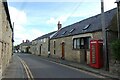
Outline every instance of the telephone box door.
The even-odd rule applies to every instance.
[[[103,41],[101,40],[91,40],[90,43],[90,66],[96,68],[101,68],[103,65],[103,49],[102,51],[103,46],[101,45],[103,45]]]

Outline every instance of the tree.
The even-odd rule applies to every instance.
[[[112,55],[115,60],[120,61],[120,39],[119,39],[117,40],[116,40],[111,43]]]

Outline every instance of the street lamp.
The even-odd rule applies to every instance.
[[[117,21],[118,33],[118,39],[120,39],[120,0],[116,0],[115,4],[116,2],[117,4]]]

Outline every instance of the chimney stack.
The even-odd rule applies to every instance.
[[[58,29],[59,31],[62,27],[62,23],[61,25],[59,20],[57,26],[58,24]]]
[[[22,43],[24,43],[24,40],[22,40]]]
[[[29,40],[26,40],[26,44],[28,41]]]
[[[30,41],[27,39],[26,42],[27,43]]]

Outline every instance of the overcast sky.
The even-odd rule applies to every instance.
[[[23,40],[29,39],[30,41],[44,34],[46,34],[53,31],[57,30],[57,24],[59,20],[62,24],[62,27],[64,27],[66,26],[90,17],[99,14],[101,11],[101,7],[100,0],[24,0],[8,0],[10,16],[12,21],[13,22],[15,23],[14,27],[15,35],[15,45],[20,44],[22,41]],[[104,0],[104,7],[105,11],[112,9],[116,7],[116,5],[114,2],[117,0]]]

